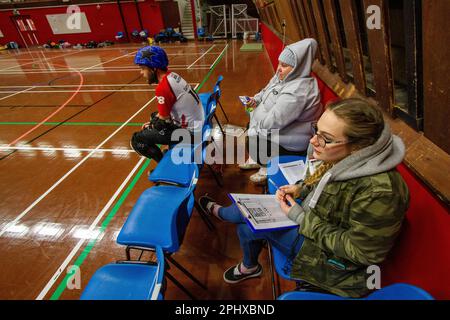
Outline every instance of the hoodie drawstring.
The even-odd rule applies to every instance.
[[[326,172],[328,173],[325,173],[321,180],[320,180],[308,205],[309,205],[310,208],[315,208],[316,205],[318,201],[323,190],[327,184],[330,179],[332,175],[330,172]]]

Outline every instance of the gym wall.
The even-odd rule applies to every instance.
[[[23,8],[19,9],[21,15],[29,15],[36,27],[38,40],[41,45],[49,41],[55,41],[64,40],[74,44],[87,42],[93,40],[97,42],[107,40],[115,41],[115,35],[120,31],[125,32],[117,3],[101,3],[99,4],[79,5],[81,12],[85,13],[91,32],[87,33],[64,34],[54,35],[46,17],[46,15],[67,13],[66,12],[68,6],[51,7],[29,8]],[[146,0],[138,3],[141,14],[143,28],[148,30],[151,36],[159,32],[163,28],[163,23],[159,5],[155,0]],[[4,44],[11,41],[15,41],[22,46],[24,45],[19,34],[10,18],[13,14],[11,9],[0,11],[0,29],[5,37],[0,38],[0,44]],[[135,29],[139,31],[141,30],[136,10],[135,3],[130,1],[121,3],[128,34],[131,42],[131,32]]]

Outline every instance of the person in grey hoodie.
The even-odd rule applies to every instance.
[[[241,169],[251,169],[258,168],[258,164],[263,166],[258,173],[251,177],[252,182],[264,182],[266,178],[266,170],[265,166],[270,158],[279,155],[305,155],[309,140],[311,136],[311,123],[318,120],[323,110],[320,100],[320,93],[316,79],[310,75],[318,45],[315,39],[305,39],[285,47],[279,57],[279,63],[276,73],[265,88],[253,97],[247,105],[255,110],[250,113],[250,120],[248,132],[248,139],[250,158],[246,164],[240,166]],[[275,155],[270,152],[264,152],[267,150],[275,150]],[[266,150],[262,149],[261,146],[267,146]]]
[[[265,239],[285,255],[292,262],[291,277],[303,281],[303,288],[326,291],[345,297],[361,297],[370,293],[367,283],[369,266],[382,263],[390,251],[401,228],[402,222],[409,203],[409,190],[396,168],[404,159],[405,147],[400,138],[393,135],[380,110],[359,99],[347,99],[329,105],[317,124],[313,124],[313,134],[308,151],[308,161],[321,162],[313,172],[309,172],[304,180],[297,185],[281,187],[276,196],[281,208],[290,219],[298,223],[298,227],[286,230],[268,231],[255,233],[249,228],[236,205],[224,208],[205,195],[199,199],[201,206],[216,217],[236,224],[243,255],[243,261],[225,271],[224,280],[229,283],[236,283],[246,279],[259,276],[263,270],[257,259],[262,248],[261,239]],[[300,205],[295,199],[302,201]]]

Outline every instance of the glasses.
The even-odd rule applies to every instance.
[[[337,141],[329,139],[318,133],[318,130],[317,123],[311,123],[311,130],[314,138],[315,135],[317,138],[318,143],[320,147],[325,148],[327,144],[346,144],[351,142],[348,140],[344,141],[344,140],[341,141]]]

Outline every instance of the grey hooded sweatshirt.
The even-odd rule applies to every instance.
[[[317,49],[317,42],[313,39],[305,39],[296,43],[287,46],[294,54],[296,58],[296,64],[293,69],[284,80],[279,80],[277,73],[265,88],[254,97],[257,106],[250,116],[250,122],[248,136],[261,136],[276,141],[270,137],[275,135],[274,129],[279,129],[279,142],[281,146],[290,151],[303,151],[307,149],[311,135],[311,123],[317,120],[320,116],[323,110],[320,100],[320,93],[316,79],[311,76],[311,70]]]

